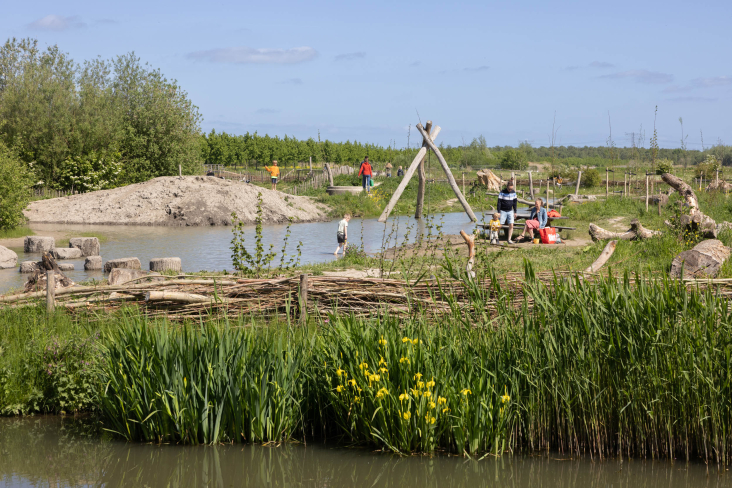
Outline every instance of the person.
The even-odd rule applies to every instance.
[[[535,200],[535,206],[531,208],[529,219],[526,221],[523,233],[520,237],[521,241],[529,240],[533,240],[534,234],[534,230],[538,229],[542,229],[546,227],[548,220],[547,210],[542,206],[544,202],[540,199]]]
[[[386,175],[387,177],[391,177],[392,169],[393,167],[391,163],[387,163],[385,167]]]
[[[517,209],[517,196],[515,192],[513,182],[509,181],[504,189],[499,193],[497,207],[500,214],[500,223],[509,225],[507,237],[507,241],[509,244],[513,244],[512,235]]]
[[[206,176],[215,176],[215,175],[214,171],[210,168],[209,168],[206,173]]]
[[[368,160],[367,156],[362,163],[359,171],[359,175],[362,176],[362,185],[365,190],[370,194],[370,188],[371,178],[373,173],[372,168]]]
[[[399,166],[397,173],[398,178],[399,177],[403,177],[404,176],[404,172],[402,166]]]
[[[272,186],[271,189],[277,191],[277,181],[279,177],[280,171],[277,160],[272,160],[272,166],[265,166],[264,169],[270,173],[271,177],[271,182]]]
[[[345,214],[341,220],[338,225],[337,238],[338,246],[333,255],[337,255],[340,248],[343,247],[343,254],[345,255],[347,244],[347,233],[348,223],[351,218],[350,214]]]
[[[490,244],[499,244],[499,232],[501,228],[500,218],[500,214],[496,211],[493,215],[493,219],[489,222],[490,240]]]

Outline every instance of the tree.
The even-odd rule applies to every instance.
[[[23,210],[30,201],[30,187],[33,181],[31,173],[15,153],[0,142],[0,229],[10,229],[16,227],[25,221]]]
[[[501,169],[518,170],[524,170],[528,168],[528,163],[526,154],[522,151],[510,148],[504,151],[501,156],[500,165]]]

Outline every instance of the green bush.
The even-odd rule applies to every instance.
[[[592,187],[599,186],[602,181],[599,171],[595,169],[589,169],[582,172],[581,183],[583,187]]]
[[[24,222],[25,218],[22,212],[30,200],[30,187],[32,183],[32,177],[30,172],[18,158],[15,153],[0,142],[0,230],[13,229]]]
[[[673,169],[673,162],[667,159],[660,159],[657,164],[656,174],[660,175],[666,173],[672,173]]]
[[[500,165],[501,169],[516,170],[524,170],[528,168],[528,159],[525,153],[519,150],[509,148],[502,153],[500,161]]]
[[[716,171],[722,168],[720,163],[714,155],[707,155],[705,159],[701,162],[696,165],[695,170],[695,177],[698,178],[704,177],[706,179],[712,179],[715,175]]]

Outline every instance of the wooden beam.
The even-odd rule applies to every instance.
[[[589,267],[584,270],[585,273],[594,273],[598,271],[610,258],[613,254],[615,250],[618,240],[612,240],[606,245],[604,249],[600,255]]]
[[[472,209],[461,192],[453,176],[447,163],[438,148],[426,133],[421,123],[416,125],[417,129],[426,141],[431,150],[434,152],[443,169],[446,174],[449,183],[455,194],[466,212],[473,222],[478,221]]]
[[[424,199],[426,188],[425,157],[424,159],[423,157],[419,165],[418,172],[419,183],[418,188],[417,200],[415,212],[415,218],[419,220],[422,216]],[[428,120],[424,130],[431,135],[432,125],[432,121]],[[422,147],[426,147],[424,140]]]
[[[418,152],[413,161],[410,165],[396,190],[378,220],[380,222],[385,222],[391,212],[398,201],[401,195],[408,184],[412,176],[419,166],[427,152],[427,147],[422,147]],[[432,142],[439,133],[441,129],[439,126],[435,126],[432,135],[428,136]]]

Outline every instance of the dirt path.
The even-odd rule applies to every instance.
[[[55,223],[78,224],[177,226],[231,225],[231,212],[235,212],[244,223],[253,223],[256,216],[257,193],[262,193],[263,224],[284,223],[291,218],[296,222],[322,221],[327,218],[325,205],[315,203],[307,197],[289,195],[244,183],[203,176],[186,176],[182,177],[161,177],[142,183],[119,188],[32,202],[24,212],[30,223]]]

